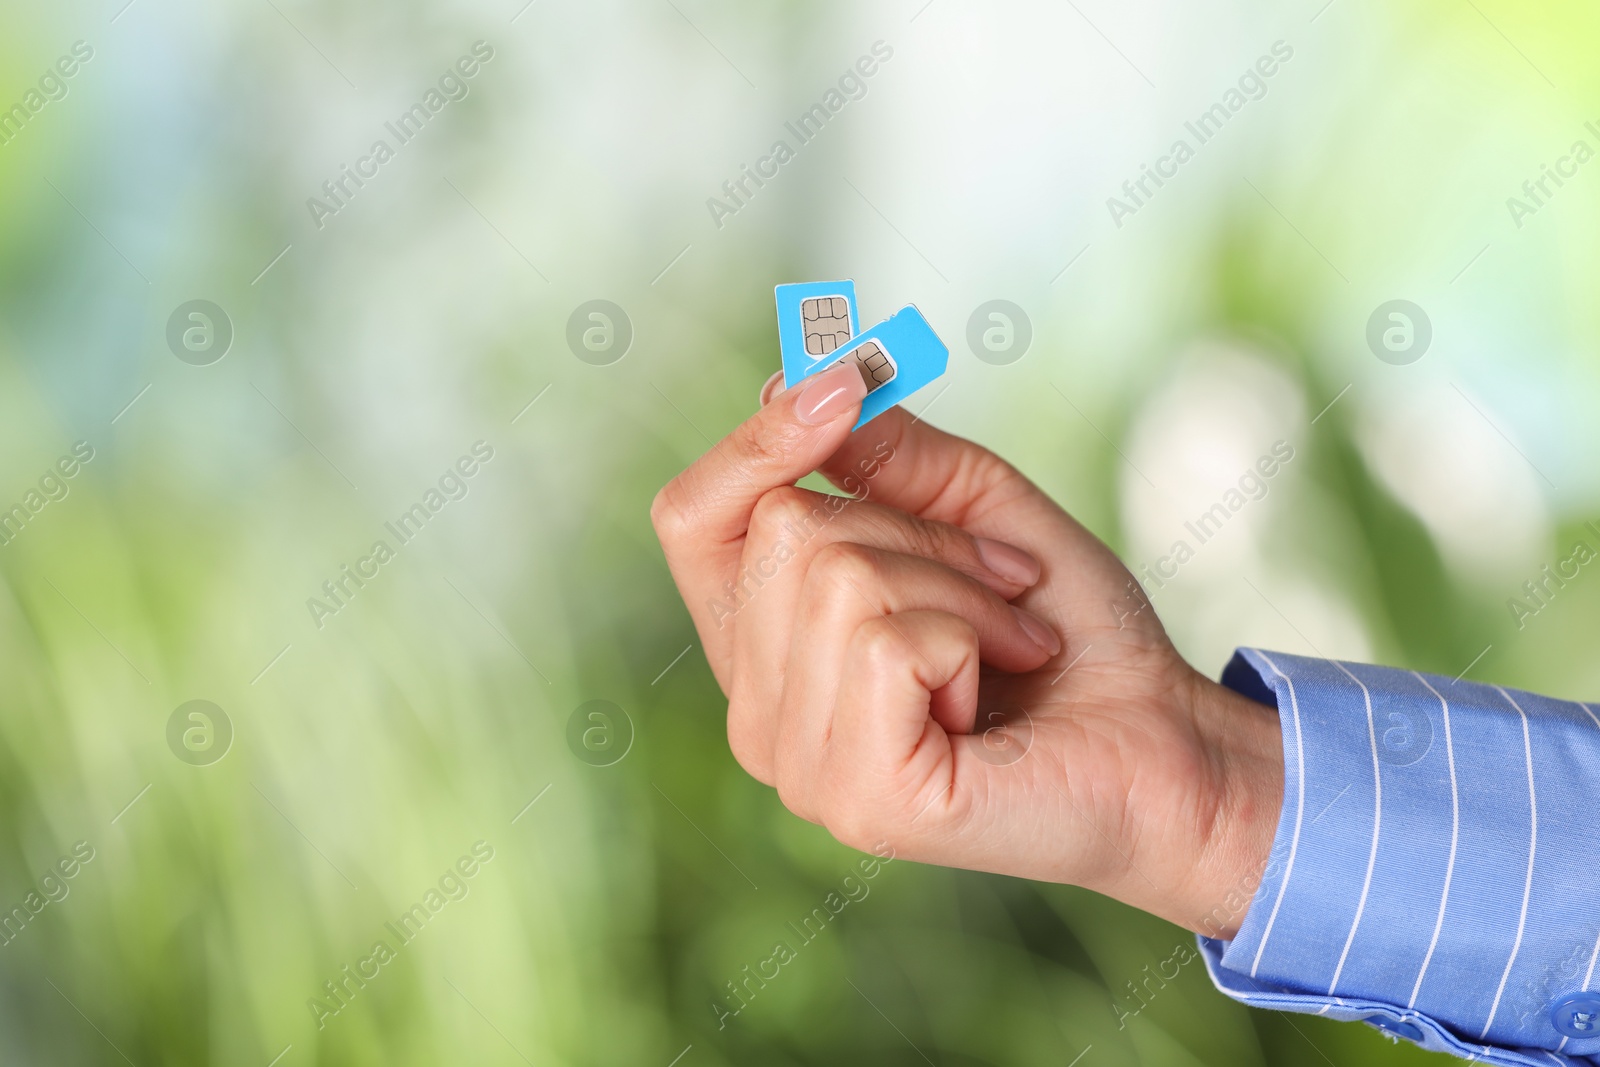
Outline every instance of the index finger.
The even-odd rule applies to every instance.
[[[935,428],[898,405],[884,412],[847,439],[832,455],[822,460],[819,471],[834,484],[856,495],[863,495],[863,485],[870,482],[872,497],[881,503],[927,518],[965,527],[995,505],[1026,499],[1047,504],[1043,494],[1009,464],[976,443]]]

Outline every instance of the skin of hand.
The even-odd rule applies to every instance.
[[[1179,656],[1136,582],[1111,551],[1011,466],[990,452],[893,409],[851,434],[867,386],[847,364],[782,390],[779,374],[764,388],[761,409],[666,486],[652,504],[651,519],[728,705],[729,747],[745,770],[776,789],[787,808],[863,851],[887,844],[898,858],[1083,886],[1211,936],[1233,937],[1266,865],[1282,803],[1284,770],[1278,714],[1203,677]],[[851,497],[814,493],[793,484],[816,469]]]

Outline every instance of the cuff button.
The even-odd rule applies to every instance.
[[[1363,1020],[1383,1032],[1415,1042],[1420,1043],[1424,1040],[1424,1034],[1421,1028],[1410,1022],[1402,1020],[1395,1020],[1383,1015],[1370,1015]]]
[[[1555,1029],[1566,1037],[1579,1040],[1600,1038],[1600,993],[1590,992],[1582,992],[1569,995],[1556,1002],[1551,1011],[1551,1020]]]

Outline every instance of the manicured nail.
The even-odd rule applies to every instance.
[[[784,380],[784,372],[780,370],[772,375],[762,387],[759,396],[759,404],[764,407],[782,388]]]
[[[1027,587],[1034,585],[1040,577],[1041,569],[1039,562],[1030,554],[1009,544],[989,538],[977,537],[974,542],[981,562],[994,574],[1007,581]]]
[[[1031,640],[1053,657],[1061,652],[1062,644],[1052,628],[1040,618],[1012,605],[1013,611],[1019,623]]]
[[[812,425],[825,424],[854,409],[867,394],[867,384],[853,362],[837,365],[816,375],[803,389],[796,402],[796,413],[803,422]]]

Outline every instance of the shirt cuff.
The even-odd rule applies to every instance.
[[[1496,687],[1400,670],[1243,649],[1222,675],[1224,685],[1280,710],[1285,757],[1284,804],[1271,855],[1238,933],[1230,943],[1201,936],[1200,950],[1218,990],[1247,1004],[1365,1022],[1428,1048],[1492,1064],[1600,1064],[1600,851],[1594,817],[1600,792],[1600,719],[1592,707]]]

